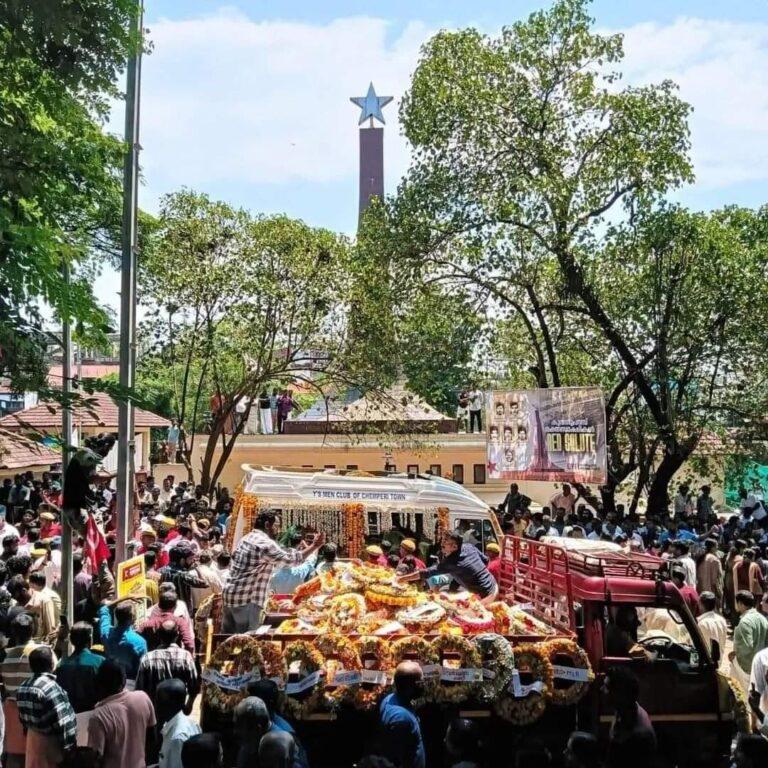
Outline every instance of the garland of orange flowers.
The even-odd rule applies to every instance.
[[[425,595],[414,589],[409,589],[399,590],[387,584],[371,584],[366,590],[365,595],[365,599],[375,610],[382,607],[401,608],[405,608],[413,606],[425,601],[426,599]]]
[[[561,706],[568,706],[576,703],[582,699],[586,694],[594,677],[589,659],[585,651],[574,642],[567,639],[558,639],[545,644],[547,657],[553,665],[561,659],[568,659],[571,666],[588,671],[589,680],[582,682],[574,682],[562,688],[558,688],[553,684],[551,688],[551,697],[554,704]]]
[[[235,544],[234,539],[237,523],[239,516],[243,515],[243,523],[242,527],[243,535],[247,535],[251,531],[260,507],[260,500],[255,494],[243,492],[242,482],[235,491],[234,498],[233,509],[227,526],[226,543],[227,549],[232,550]]]
[[[295,641],[287,646],[284,653],[284,658],[286,669],[290,670],[291,664],[296,661],[301,663],[307,675],[320,670],[323,666],[323,656],[313,645],[305,641]],[[323,702],[322,682],[301,695],[302,699],[286,694],[283,702],[286,712],[295,719],[301,719],[316,711]]]
[[[301,584],[295,589],[292,600],[297,604],[303,600],[319,592],[321,588],[322,582],[320,576],[316,576]]]
[[[469,640],[460,636],[446,635],[438,636],[432,643],[432,648],[438,655],[441,663],[445,654],[457,654],[460,658],[460,665],[462,669],[478,669],[482,667],[482,660],[479,652]],[[446,684],[438,680],[432,691],[432,700],[438,703],[455,704],[469,699],[480,686],[475,682],[466,682]]]
[[[446,507],[438,507],[437,512],[437,518],[438,522],[437,526],[436,541],[439,541],[443,534],[444,533],[450,530],[450,524],[449,509]]]
[[[341,509],[341,531],[343,540],[338,543],[346,549],[348,558],[359,558],[363,552],[364,546],[364,524],[363,520],[364,512],[364,506],[359,503],[344,503]]]

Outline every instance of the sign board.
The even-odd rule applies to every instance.
[[[145,576],[145,565],[143,556],[140,555],[117,564],[117,595],[118,599],[143,599],[146,597]]]
[[[488,475],[491,479],[594,483],[605,483],[607,470],[605,409],[602,391],[594,387],[570,387],[530,390],[491,391],[487,396],[486,409],[487,462]]]

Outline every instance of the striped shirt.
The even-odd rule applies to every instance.
[[[168,647],[156,649],[147,653],[141,660],[137,673],[135,690],[144,691],[150,698],[154,700],[157,687],[162,681],[174,678],[181,680],[185,683],[188,695],[193,695],[197,693],[198,679],[194,658],[188,651],[173,643]]]
[[[76,716],[66,693],[56,681],[55,675],[48,673],[42,673],[29,678],[18,687],[17,694],[17,702],[20,721],[25,728],[42,734],[56,737],[63,751],[76,745]]]
[[[293,565],[301,563],[305,558],[304,553],[294,549],[283,549],[263,531],[255,530],[242,539],[235,550],[231,563],[229,579],[223,591],[224,606],[240,606],[252,603],[262,607],[266,606],[271,577],[275,569],[282,565]]]
[[[31,652],[42,644],[31,641],[25,645],[12,647],[7,650],[5,659],[0,664],[0,677],[5,685],[6,698],[15,699],[18,688],[31,674],[28,657]]]

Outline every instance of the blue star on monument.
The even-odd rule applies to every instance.
[[[362,97],[351,97],[349,100],[361,109],[361,113],[358,125],[363,124],[367,118],[376,119],[383,124],[386,124],[382,113],[382,108],[392,101],[393,97],[390,96],[378,97],[371,82],[366,96]]]

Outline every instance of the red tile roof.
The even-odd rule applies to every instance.
[[[13,413],[0,418],[0,427],[10,430],[44,430],[61,432],[61,406],[57,403],[41,403],[36,406]],[[73,414],[73,420],[76,425],[114,429],[118,428],[118,405],[108,394],[96,393],[92,395],[84,395],[90,402],[88,407],[80,407]],[[134,422],[136,428],[159,427],[170,426],[170,420],[135,406],[134,413]]]
[[[61,454],[43,445],[16,433],[0,428],[0,469],[10,470],[31,467],[43,466],[48,467],[53,464],[61,462]]]
[[[84,363],[78,368],[77,364],[72,366],[72,375],[76,376],[79,374],[81,378],[100,378],[113,373],[119,374],[119,364],[115,363],[93,363],[95,364]],[[59,363],[50,366],[48,374],[48,381],[51,386],[58,387],[62,386],[62,367]]]

